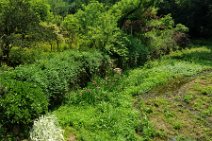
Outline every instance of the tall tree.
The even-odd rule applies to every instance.
[[[31,1],[33,0],[3,0],[0,4],[0,44],[1,49],[3,52],[3,58],[1,59],[5,60],[8,58],[9,52],[13,44],[18,40],[22,40],[22,41],[26,39],[26,35],[31,34],[32,34],[36,26],[39,26],[40,21],[45,20],[48,15],[49,11],[49,6],[46,4],[41,0]]]

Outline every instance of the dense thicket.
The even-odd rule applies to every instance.
[[[212,35],[212,1],[210,0],[164,0],[160,5],[160,13],[163,14],[171,13],[173,17],[177,23],[182,23],[188,27],[189,27],[190,31],[190,36],[195,37],[211,37]]]
[[[48,54],[50,55],[41,59],[37,62],[31,65],[20,66],[13,70],[2,73],[0,73],[0,97],[0,113],[1,111],[0,120],[1,134],[0,138],[7,134],[11,133],[15,130],[16,132],[13,134],[17,135],[25,131],[35,118],[39,117],[38,116],[47,112],[49,108],[51,109],[61,104],[65,95],[69,90],[74,89],[78,87],[82,87],[91,79],[94,74],[102,74],[108,66],[107,62],[107,58],[103,56],[98,52],[94,51],[90,52],[66,51],[66,52],[55,54]]]
[[[97,49],[109,55],[114,58],[117,66],[122,67],[128,67],[129,64],[133,66],[141,64],[146,60],[148,55],[152,58],[168,52],[176,48],[177,45],[184,46],[187,42],[186,35],[182,32],[186,32],[188,30],[182,25],[178,25],[176,26],[171,16],[167,15],[160,17],[157,16],[157,8],[158,2],[153,0],[133,1],[127,0],[115,1],[109,2],[111,1],[64,1],[60,0],[56,1],[46,0],[38,0],[34,1],[30,0],[25,1],[21,0],[13,1],[5,1],[1,2],[0,22],[1,24],[1,60],[14,67],[23,62],[21,57],[13,59],[14,53],[10,55],[12,48],[17,47],[37,48],[41,48],[43,50],[62,50],[70,48],[86,49],[91,48]],[[17,63],[10,62],[17,59]],[[17,49],[18,52],[25,52]]]

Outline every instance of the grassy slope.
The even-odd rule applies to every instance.
[[[116,76],[104,79],[96,78],[84,89],[73,92],[67,95],[65,104],[57,110],[53,112],[58,118],[61,124],[66,130],[65,134],[68,140],[103,141],[146,140],[197,140],[197,138],[208,140],[211,135],[210,129],[211,115],[211,80],[212,58],[211,45],[205,46],[196,46],[190,49],[176,52],[159,60],[148,62],[145,67],[136,69],[128,72],[121,76]],[[201,73],[205,71],[209,73]]]
[[[176,140],[194,140],[209,141],[212,136],[212,131],[211,133],[212,125],[212,79],[212,72],[204,73],[186,82],[180,81],[180,80],[173,82],[167,86],[155,89],[144,96],[140,96],[137,105],[137,107],[141,113],[143,115],[147,116],[152,126],[153,133],[156,132],[159,134],[154,136],[153,140],[169,140],[167,139]]]

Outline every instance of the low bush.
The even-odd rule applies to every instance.
[[[86,52],[70,51],[59,53],[54,53],[37,61],[35,64],[16,67],[15,71],[5,72],[1,77],[3,80],[5,76],[9,76],[13,79],[23,82],[29,82],[39,86],[47,96],[50,101],[50,105],[54,106],[60,103],[64,97],[64,93],[71,89],[81,86],[83,86],[91,79],[92,75],[96,73],[100,73],[99,70],[103,62],[104,58],[100,53],[96,52]]]
[[[187,27],[181,24],[177,24],[175,30],[175,34],[174,32],[173,38],[179,47],[184,48],[190,43],[190,40],[188,35],[184,33],[187,33],[189,30]]]
[[[167,15],[161,18],[152,19],[147,22],[147,26],[149,30],[142,35],[149,49],[148,50],[151,58],[159,58],[160,56],[165,55],[182,47],[184,47],[189,44],[189,40],[186,34],[184,33],[188,32],[188,28],[185,26],[181,24],[179,24],[175,25],[174,21],[171,16],[172,15]]]
[[[27,124],[31,122],[31,119],[35,118],[38,115],[47,111],[48,103],[47,96],[43,93],[41,88],[37,86],[32,83],[27,82],[23,82],[12,80],[7,79],[5,82],[5,80],[1,81],[1,89],[0,91],[1,97],[0,101],[1,105],[1,109],[2,113],[5,113],[0,116],[6,118],[5,122],[7,123],[16,124]],[[10,118],[14,116],[14,119]]]
[[[0,109],[1,113],[0,119],[1,123],[5,125],[4,127],[7,129],[11,127],[13,128],[13,124],[22,125],[31,124],[33,120],[39,116],[47,111],[48,107],[52,109],[61,104],[64,98],[67,91],[81,86],[85,86],[87,82],[91,79],[92,75],[99,74],[102,66],[103,61],[105,63],[104,57],[100,53],[95,51],[89,52],[80,52],[75,50],[58,53],[53,53],[46,56],[39,60],[35,63],[30,65],[19,66],[12,70],[5,71],[1,73],[0,79],[4,81],[0,81],[0,97],[1,95],[0,103],[1,107]]]
[[[11,79],[3,79],[5,80],[1,80],[0,87],[0,110],[1,114],[0,117],[0,124],[3,124],[2,129],[7,129],[7,134],[13,131],[15,135],[17,135],[26,130],[31,123],[33,119],[38,117],[38,116],[47,112],[48,108],[48,100],[46,96],[43,92],[41,88],[37,86],[32,83],[26,82],[22,82]],[[3,134],[1,134],[0,139],[2,135]]]
[[[14,67],[15,67],[21,64],[25,64],[34,63],[36,59],[36,57],[38,57],[39,52],[37,50],[28,48],[14,47],[10,50],[9,56],[7,63],[9,66]]]

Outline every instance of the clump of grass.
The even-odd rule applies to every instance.
[[[186,96],[185,94],[183,98],[186,103],[190,103],[190,101],[195,97],[191,94],[187,94]]]

